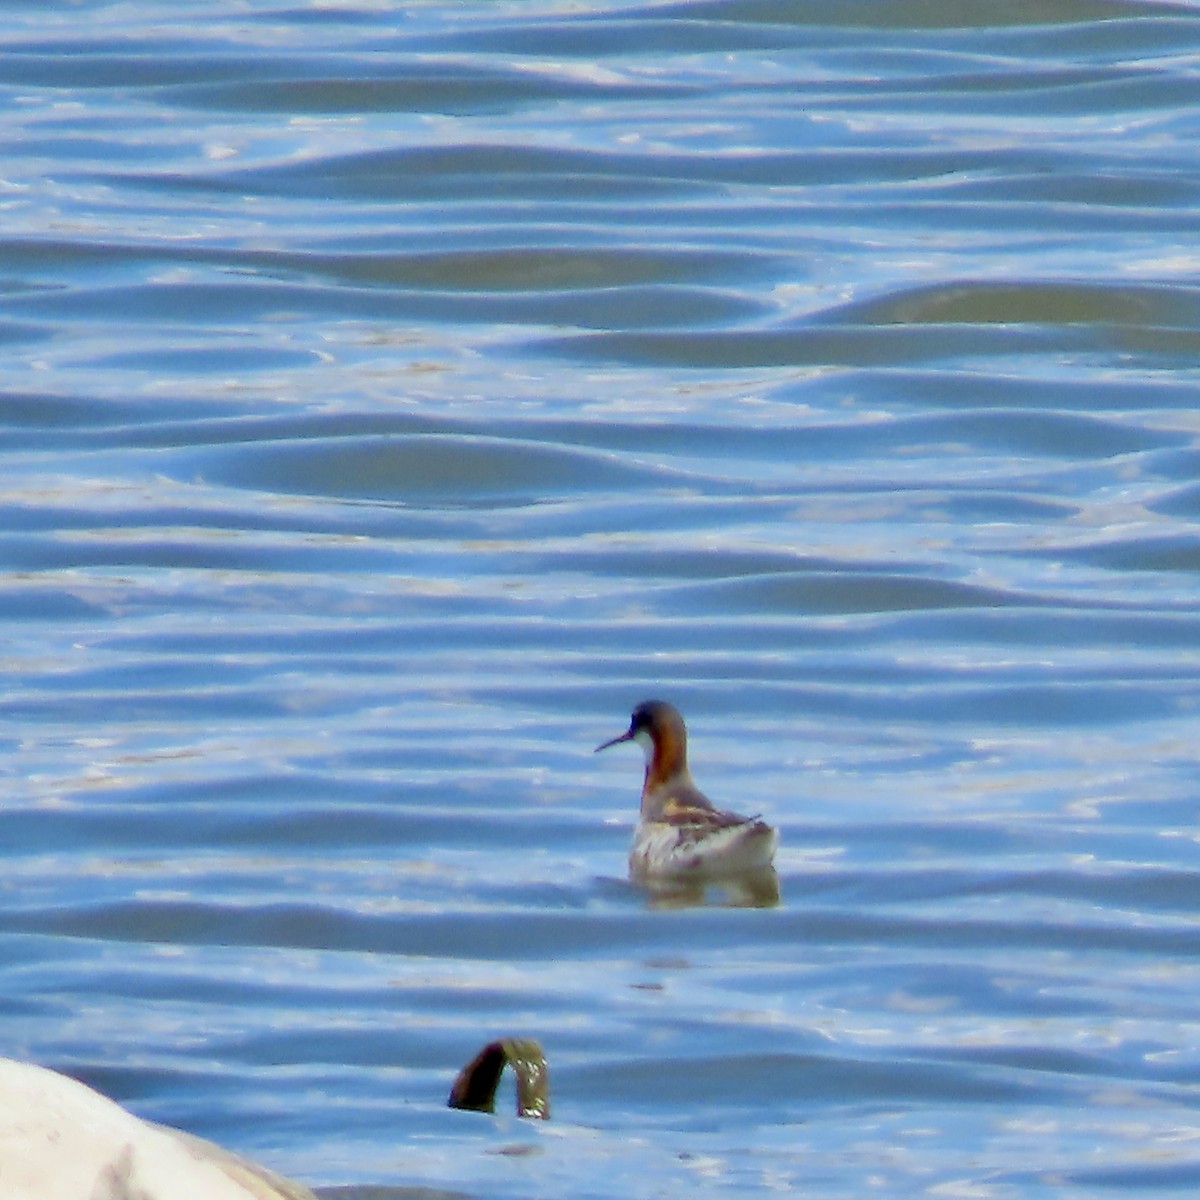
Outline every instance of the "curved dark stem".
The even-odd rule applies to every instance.
[[[545,1120],[550,1116],[548,1073],[546,1061],[540,1044],[534,1039],[506,1038],[490,1042],[458,1074],[448,1100],[449,1107],[494,1113],[495,1095],[504,1067],[510,1064],[517,1078],[517,1115]]]

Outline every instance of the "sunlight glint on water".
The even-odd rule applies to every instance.
[[[446,1189],[471,1196],[906,1195],[1091,1197],[1196,1187],[1197,769],[1197,212],[1194,10],[1174,4],[745,4],[213,6],[193,17],[143,1],[9,10],[0,73],[4,99],[0,297],[0,739],[3,743],[0,994],[7,1054],[76,1073],[142,1115],[207,1136],[318,1186]],[[656,694],[688,717],[696,781],[722,806],[762,814],[782,831],[778,908],[656,904],[624,874],[642,769],[637,756],[590,754]],[[455,1070],[494,1035],[537,1036],[549,1056],[554,1120],[539,1126],[445,1108]]]

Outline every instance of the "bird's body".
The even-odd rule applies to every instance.
[[[716,878],[769,869],[779,840],[775,829],[760,819],[718,809],[694,784],[687,763],[686,728],[679,712],[669,703],[651,700],[637,706],[627,732],[601,745],[597,750],[626,741],[637,741],[646,753],[646,767],[639,819],[629,856],[630,871],[638,879]]]

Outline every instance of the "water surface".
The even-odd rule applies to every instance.
[[[1196,1188],[1200,1061],[1195,712],[1200,696],[1197,207],[1197,13],[1187,5],[1136,3],[639,3],[211,4],[195,12],[142,0],[7,9],[0,68],[0,621],[0,810],[0,1052],[71,1070],[143,1115],[211,1137],[317,1186],[447,1189],[467,1196],[908,1195],[1094,1197]],[[624,877],[641,767],[636,752],[590,755],[651,694],[674,700],[690,720],[696,779],[717,800],[780,826],[780,905],[658,904]],[[542,1125],[445,1109],[456,1069],[495,1034],[535,1035],[550,1057],[554,1120]]]

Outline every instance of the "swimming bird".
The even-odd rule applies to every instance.
[[[763,870],[770,867],[778,842],[777,832],[763,820],[717,809],[694,784],[687,764],[687,732],[682,716],[674,706],[662,700],[646,700],[634,709],[628,731],[596,747],[596,752],[624,742],[637,742],[644,751],[646,764],[639,819],[628,858],[632,876],[642,879],[715,878]]]

